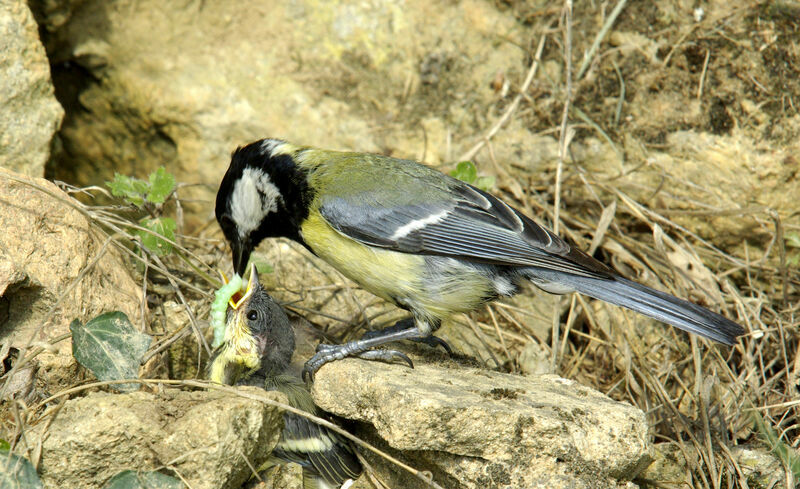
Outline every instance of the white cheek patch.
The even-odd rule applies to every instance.
[[[398,228],[391,237],[391,239],[396,240],[404,237],[415,231],[423,228],[428,225],[434,224],[441,221],[448,215],[449,211],[446,210],[439,213],[420,219],[412,221]]]
[[[235,184],[230,200],[231,214],[241,237],[245,237],[260,226],[262,220],[270,213],[278,210],[278,201],[281,197],[280,191],[271,181],[268,174],[260,170],[252,168],[247,168],[240,179]]]

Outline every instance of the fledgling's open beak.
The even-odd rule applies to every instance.
[[[246,317],[247,305],[251,299],[258,283],[258,277],[255,265],[252,265],[248,285],[243,295],[239,292],[230,299],[228,304],[231,309],[228,315],[224,339],[219,352],[212,362],[210,378],[220,383],[232,385],[247,371],[259,368],[260,364],[260,356],[263,345],[259,349],[259,339],[254,336],[247,323]],[[228,279],[221,274],[226,284]]]
[[[255,265],[251,265],[251,271],[247,287],[243,295],[240,291],[235,292],[231,297],[228,302],[229,307],[235,311],[237,311],[253,293],[255,286],[259,281]],[[224,273],[220,269],[218,272],[222,278],[223,284],[228,284],[229,281]]]

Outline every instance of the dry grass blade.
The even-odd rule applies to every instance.
[[[513,101],[500,118],[482,138],[479,142],[474,145],[471,149],[459,157],[459,161],[471,160],[503,126],[511,117],[517,109],[525,95],[530,85],[533,80],[539,65],[543,49],[545,45],[546,35],[542,35],[539,42],[535,55],[524,81]]]

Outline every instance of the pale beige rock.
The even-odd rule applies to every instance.
[[[524,377],[471,368],[455,368],[418,364],[415,368],[354,360],[343,360],[325,366],[316,375],[313,390],[314,399],[320,407],[339,416],[369,423],[386,443],[434,473],[434,477],[448,482],[447,487],[467,488],[492,487],[615,487],[636,476],[650,460],[647,424],[643,413],[629,405],[617,402],[591,389],[555,376]],[[384,475],[412,485],[418,483],[396,468],[376,460]]]
[[[514,44],[525,45],[528,35],[509,12],[502,13],[483,1],[443,2],[378,0],[366,2],[304,0],[295,2],[210,2],[188,3],[147,0],[129,3],[86,0],[60,32],[52,53],[55,60],[69,60],[92,74],[78,98],[74,115],[61,131],[65,147],[76,168],[56,168],[58,177],[83,184],[108,179],[112,170],[140,176],[162,164],[180,180],[210,184],[199,193],[209,203],[236,146],[263,137],[283,137],[299,143],[339,149],[381,152],[410,157],[423,157],[429,162],[451,161],[475,139],[470,135],[453,147],[452,134],[472,134],[484,117],[486,107],[498,98],[488,84],[498,70],[523,70],[526,52]],[[497,43],[499,33],[512,42]]]
[[[279,465],[262,475],[263,480],[250,489],[303,489],[302,484],[302,469],[298,464],[291,463],[287,464]]]
[[[748,215],[753,214],[764,220],[771,219],[768,210],[775,210],[784,221],[800,213],[800,180],[793,177],[800,167],[797,156],[800,146],[796,140],[785,146],[757,140],[744,131],[735,131],[730,135],[716,135],[691,131],[679,131],[667,134],[664,146],[656,150],[648,150],[636,139],[629,137],[616,150],[625,152],[625,159],[606,142],[588,138],[571,146],[574,158],[599,181],[613,180],[615,190],[662,213],[671,221],[725,249],[741,247],[745,238],[752,239],[754,222]],[[665,112],[656,108],[638,105],[643,112],[642,118]],[[800,129],[800,115],[786,121],[787,131]],[[710,297],[699,289],[697,294],[714,304],[716,297],[712,290]],[[666,243],[665,253],[677,252],[670,243]],[[664,209],[688,210],[693,212],[663,212]],[[678,110],[688,114],[690,109],[681,104]],[[685,258],[677,256],[674,260],[679,267]],[[662,124],[651,118],[654,125]]]
[[[791,481],[787,484],[786,475],[792,476],[791,472],[786,471],[781,461],[764,446],[752,445],[741,445],[731,448],[731,452],[751,487],[775,488],[780,487],[797,487],[798,480]],[[793,450],[795,457],[800,456],[797,450],[787,446],[787,450]]]
[[[652,484],[658,487],[685,487],[689,482],[688,468],[685,457],[681,449],[678,445],[671,443],[660,443],[654,445],[653,462],[639,475],[638,479]]]
[[[55,98],[48,59],[39,38],[38,29],[27,3],[23,0],[4,0],[0,5],[0,90],[0,166],[24,173],[31,176],[43,176],[45,163],[49,160],[54,136],[60,125],[65,112]]]
[[[92,393],[85,397],[68,401],[57,413],[47,430],[43,446],[40,473],[45,488],[99,488],[108,479],[122,470],[153,470],[167,465],[175,468],[195,489],[238,488],[252,475],[245,459],[257,466],[264,462],[278,440],[282,427],[282,412],[258,401],[224,393],[199,391],[188,392],[169,389],[158,394],[139,392],[127,394]],[[242,390],[285,402],[284,396],[245,386]]]
[[[553,373],[552,361],[550,353],[546,350],[536,341],[529,341],[523,348],[519,355],[518,360],[520,371],[525,374],[536,375],[548,374]]]
[[[69,323],[75,319],[86,321],[104,312],[119,310],[126,313],[136,327],[141,327],[141,290],[132,279],[122,258],[112,244],[104,246],[105,238],[88,222],[86,217],[70,205],[76,201],[44,179],[30,178],[0,168],[0,298],[0,340],[20,349],[30,342],[37,346],[47,346],[47,351],[35,357],[40,364],[39,375],[50,389],[74,385],[76,370],[69,337],[49,346],[50,339],[69,333]],[[55,305],[53,315],[47,315]]]

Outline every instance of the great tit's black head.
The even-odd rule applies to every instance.
[[[284,310],[279,306],[259,283],[256,269],[253,264],[247,290],[234,307],[229,307],[226,325],[225,339],[211,362],[210,375],[211,379],[224,384],[233,384],[249,371],[259,371],[263,373],[280,374],[289,366],[295,346],[294,332]]]
[[[304,172],[298,168],[295,157],[298,148],[280,140],[263,139],[239,148],[233,153],[231,163],[220,185],[217,195],[215,211],[217,220],[232,249],[234,271],[243,276],[252,251],[265,237],[287,237],[299,240],[299,224],[308,212],[309,193]]]

